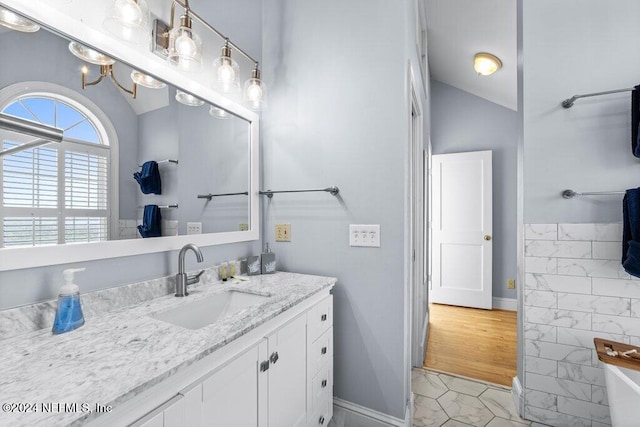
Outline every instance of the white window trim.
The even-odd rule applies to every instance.
[[[93,101],[73,90],[63,86],[52,83],[39,81],[26,81],[13,84],[0,89],[0,111],[4,110],[8,105],[25,96],[38,96],[49,97],[53,96],[62,100],[86,115],[100,134],[106,135],[111,154],[109,164],[109,182],[110,186],[108,195],[110,208],[108,238],[110,240],[118,236],[119,204],[119,142],[115,128],[106,114]]]

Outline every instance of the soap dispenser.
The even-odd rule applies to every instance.
[[[85,268],[67,269],[63,271],[63,275],[65,283],[61,288],[58,298],[58,302],[56,314],[52,330],[53,334],[59,334],[71,331],[80,327],[85,323],[80,302],[79,287],[74,283],[74,273],[85,270]]]
[[[268,243],[266,243],[264,252],[262,253],[261,260],[261,274],[271,274],[276,272],[276,258],[275,253],[271,252],[271,250]]]

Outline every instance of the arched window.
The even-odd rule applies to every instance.
[[[48,83],[30,82],[10,86],[0,90],[0,111],[5,114],[63,129],[64,135],[63,141],[7,154],[1,158],[0,167],[3,183],[0,193],[1,247],[31,246],[79,242],[91,242],[108,240],[110,232],[110,222],[117,186],[112,168],[112,160],[116,136],[113,127],[104,113],[90,101],[70,89]],[[5,150],[20,144],[9,134],[1,134],[0,143]]]

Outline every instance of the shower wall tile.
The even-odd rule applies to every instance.
[[[576,241],[561,241],[539,240],[525,240],[525,256],[546,257],[569,258],[591,258],[592,246],[590,242]]]
[[[524,401],[526,418],[536,422],[556,426],[602,426],[610,424],[608,405],[604,376],[604,364],[598,360],[592,340],[597,337],[640,346],[640,279],[628,275],[620,265],[622,228],[620,223],[592,224],[564,224],[529,224],[525,226],[525,275],[523,295],[524,304],[523,311],[525,345],[524,372]]]

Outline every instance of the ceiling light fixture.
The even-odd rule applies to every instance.
[[[193,106],[198,107],[203,105],[204,101],[188,93],[178,90],[176,91],[175,99],[182,104],[189,106]]]
[[[231,57],[232,48],[253,63],[254,67],[250,77],[244,84],[245,89],[244,100],[249,108],[258,111],[266,108],[266,86],[260,78],[259,63],[220,32],[209,24],[191,9],[187,0],[172,0],[169,25],[156,18],[154,25],[153,51],[184,70],[191,71],[200,70],[202,65],[202,46],[200,38],[192,31],[192,18],[197,21],[224,41],[221,56],[214,61],[213,68],[213,86],[219,91],[226,94],[233,94],[240,91],[240,72],[238,64]],[[176,4],[184,9],[184,14],[180,19],[180,27],[173,28]]]
[[[478,75],[487,76],[492,74],[498,70],[502,67],[502,63],[500,59],[494,55],[488,53],[482,52],[476,54],[474,58],[474,68]]]
[[[115,64],[115,60],[93,49],[87,47],[77,42],[73,41],[68,46],[71,53],[80,59],[89,63],[100,66],[100,76],[95,80],[91,82],[87,82],[87,76],[89,72],[88,66],[84,65],[81,70],[81,75],[82,89],[84,90],[89,86],[97,85],[99,83],[107,76],[122,90],[131,95],[135,100],[137,92],[137,85],[134,79],[134,81],[132,89],[127,89],[118,82],[113,73],[113,65]]]
[[[39,25],[7,9],[0,7],[0,25],[9,28],[13,30],[24,32],[36,32],[40,29]]]
[[[209,111],[209,113],[212,117],[220,119],[228,119],[229,117],[229,113],[225,110],[213,105],[211,105]]]
[[[125,41],[136,44],[144,44],[148,43],[150,35],[150,13],[149,8],[145,0],[114,0],[110,5],[107,11],[106,17],[103,22],[103,26],[107,31]]]

